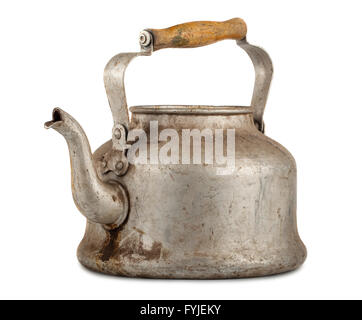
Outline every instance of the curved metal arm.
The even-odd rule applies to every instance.
[[[128,129],[129,120],[127,104],[125,91],[124,84],[124,77],[125,71],[128,65],[132,59],[140,55],[144,55],[147,53],[140,52],[135,53],[122,53],[115,56],[108,62],[105,68],[104,73],[104,81],[106,92],[110,106],[114,122],[114,125],[120,124],[126,126]]]
[[[271,82],[273,73],[273,67],[272,62],[269,56],[265,50],[259,47],[255,46],[249,44],[246,39],[237,41],[237,43],[242,49],[246,51],[253,63],[255,72],[255,79],[252,99],[251,104],[252,109],[253,107],[253,114],[254,120],[258,126],[258,128],[263,134],[265,128],[263,120],[263,116]]]
[[[115,56],[107,63],[104,72],[104,83],[114,123],[112,131],[112,140],[114,149],[117,149],[123,151],[127,149],[126,138],[126,132],[129,126],[129,117],[124,82],[124,77],[127,66],[132,60],[134,58],[141,55],[150,55],[150,52],[137,52],[135,53],[122,53]]]

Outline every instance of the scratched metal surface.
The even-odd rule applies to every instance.
[[[105,179],[117,180],[127,187],[131,209],[125,224],[112,231],[107,231],[99,224],[88,222],[87,229],[83,240],[78,249],[78,257],[81,263],[91,269],[111,274],[135,277],[208,279],[245,277],[266,275],[293,270],[303,263],[306,256],[306,250],[298,235],[296,221],[296,169],[294,159],[287,150],[258,131],[250,114],[221,116],[201,116],[146,114],[134,114],[130,126],[147,130],[150,120],[159,120],[160,129],[164,126],[180,131],[184,128],[214,128],[219,127],[236,129],[236,169],[232,175],[217,175],[215,165],[131,165],[126,175],[118,178],[114,175],[108,175]],[[98,163],[112,145],[109,141],[95,153],[94,159]]]

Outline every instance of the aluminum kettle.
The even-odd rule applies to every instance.
[[[92,154],[86,135],[76,120],[60,108],[54,108],[52,120],[45,123],[45,127],[54,129],[63,135],[67,142],[71,161],[72,189],[74,201],[78,209],[88,219],[85,234],[78,248],[78,259],[87,268],[109,274],[133,277],[207,279],[236,278],[269,275],[293,270],[302,264],[306,257],[306,249],[298,234],[296,218],[296,164],[291,154],[282,146],[264,134],[263,115],[273,71],[271,59],[263,49],[249,44],[246,40],[246,24],[242,19],[236,18],[222,22],[198,21],[178,25],[165,29],[148,29],[141,32],[140,39],[141,52],[118,54],[109,61],[104,72],[105,86],[114,121],[111,139]],[[129,118],[124,85],[124,73],[131,60],[139,56],[149,56],[155,51],[165,48],[190,48],[203,46],[225,39],[233,39],[251,57],[256,73],[251,106],[201,106],[159,105],[130,107],[133,118]]]

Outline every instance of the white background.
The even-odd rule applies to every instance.
[[[0,67],[1,145],[0,298],[199,299],[227,299],[362,298],[362,208],[361,133],[360,124],[362,112],[361,91],[361,36],[362,26],[360,1],[213,1],[144,1],[2,1],[0,7]],[[275,73],[265,115],[266,133],[289,149],[296,158],[298,166],[298,221],[300,234],[308,249],[308,257],[303,267],[292,273],[264,278],[220,281],[187,281],[131,279],[100,275],[88,271],[79,265],[75,253],[84,231],[85,221],[72,202],[68,153],[64,139],[57,132],[44,130],[42,122],[50,120],[52,107],[58,106],[72,114],[84,126],[93,150],[111,137],[112,120],[103,85],[103,69],[107,61],[118,52],[138,51],[138,32],[145,28],[161,28],[184,22],[198,20],[224,20],[240,16],[248,23],[248,42],[264,47],[273,59]],[[248,105],[251,97],[254,73],[251,63],[234,41],[224,41],[211,46],[189,50],[163,50],[150,57],[136,59],[126,73],[126,86],[129,104],[205,104]]]

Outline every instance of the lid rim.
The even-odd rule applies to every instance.
[[[140,105],[138,106],[133,106],[128,109],[133,113],[140,114],[192,114],[190,115],[199,114],[215,114],[219,115],[222,114],[228,115],[235,114],[248,114],[253,113],[253,108],[249,106],[222,106],[200,105]]]

